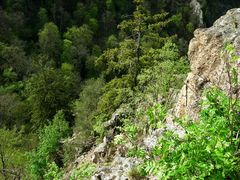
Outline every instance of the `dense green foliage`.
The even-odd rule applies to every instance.
[[[63,69],[56,69],[49,67],[46,68],[43,68],[43,70],[39,72],[32,75],[26,82],[25,92],[27,97],[27,102],[31,104],[32,107],[29,109],[31,112],[31,119],[34,124],[34,126],[38,127],[44,124],[47,120],[51,119],[55,115],[57,111],[62,109],[66,111],[70,111],[68,106],[71,101],[77,97],[78,87],[77,89],[78,77],[71,72],[71,68],[70,70],[62,68]]]
[[[205,98],[202,103],[202,109],[200,113],[200,117],[199,122],[194,122],[188,119],[182,119],[178,121],[186,131],[186,134],[184,138],[179,138],[177,135],[170,131],[165,131],[164,135],[159,140],[158,144],[149,152],[139,149],[134,151],[130,151],[130,156],[136,156],[144,159],[144,164],[140,165],[138,168],[139,173],[143,176],[149,174],[155,174],[161,179],[179,179],[183,178],[190,179],[192,178],[197,179],[203,179],[207,178],[214,179],[227,179],[225,178],[237,179],[240,177],[239,170],[239,159],[238,155],[239,151],[239,140],[238,136],[239,132],[239,116],[238,112],[229,110],[229,97],[219,90],[214,89],[206,92],[205,94]],[[234,116],[234,129],[232,129],[228,116]],[[155,118],[160,122],[164,122],[162,118],[152,116],[150,119]],[[235,107],[239,109],[240,102],[235,103]],[[158,110],[158,114],[161,116],[162,112]],[[127,132],[128,136],[132,136],[130,132]]]
[[[61,179],[63,175],[62,170],[80,153],[85,152],[103,136],[109,134],[104,125],[116,110],[123,108],[126,118],[117,131],[119,133],[114,143],[119,144],[126,136],[134,145],[129,154],[137,153],[139,157],[143,157],[144,153],[142,149],[138,149],[136,134],[142,135],[153,129],[161,126],[160,120],[172,105],[172,99],[181,87],[188,69],[188,61],[185,56],[189,40],[192,36],[193,31],[198,25],[192,14],[189,1],[175,0],[106,0],[102,1],[94,0],[85,1],[73,0],[67,1],[1,0],[0,5],[0,145],[0,179]],[[234,6],[239,3],[233,0],[226,4],[225,0],[219,1],[202,1],[207,26],[227,7]],[[73,174],[72,179],[91,176],[95,168],[93,164],[84,164]],[[156,112],[161,108],[161,115],[155,119]],[[140,130],[134,126],[137,124],[145,127]],[[212,11],[208,9],[216,5],[220,6]],[[74,137],[66,140],[69,135]],[[231,117],[231,122],[235,119]]]
[[[35,178],[43,177],[48,168],[52,166],[51,161],[56,162],[61,160],[60,149],[60,144],[59,146],[60,140],[61,140],[67,136],[69,132],[69,128],[68,124],[65,120],[64,115],[62,111],[59,111],[54,117],[53,121],[42,129],[39,134],[39,142],[37,148],[33,151],[27,155],[29,160],[29,166],[34,179]],[[63,162],[57,162],[61,164]]]

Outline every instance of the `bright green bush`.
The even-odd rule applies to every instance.
[[[64,138],[69,134],[69,128],[68,124],[65,120],[64,117],[64,113],[60,110],[54,117],[53,121],[48,125],[47,125],[40,131],[39,138],[39,143],[37,148],[33,151],[27,154],[27,155],[29,162],[29,167],[31,172],[33,176],[33,178],[37,178],[42,177],[47,171],[49,163],[53,162],[60,159],[56,159],[57,151],[60,146],[60,141]]]
[[[88,179],[89,178],[92,176],[96,169],[95,165],[88,163],[84,163],[86,164],[82,164],[78,169],[75,169],[70,178],[70,180]]]
[[[161,125],[167,113],[166,108],[159,104],[158,104],[153,107],[151,107],[147,110],[146,114],[148,117],[148,121],[149,119],[148,123],[150,127],[155,128],[160,128],[159,126]]]
[[[239,151],[239,137],[238,137],[240,125],[238,121],[239,119],[239,112],[234,112],[229,109],[229,97],[222,92],[216,89],[205,92],[205,98],[202,103],[202,109],[199,115],[200,117],[199,122],[185,121],[181,120],[179,121],[186,131],[186,136],[182,139],[177,136],[168,130],[160,139],[158,144],[150,154],[151,159],[145,160],[145,163],[140,166],[139,169],[142,174],[154,174],[163,179],[204,179],[208,178],[211,179],[237,179],[240,177],[239,170],[239,165],[240,159],[237,155]],[[235,121],[233,130],[228,119],[229,115],[234,117]],[[240,109],[240,101],[237,101],[235,108]]]
[[[44,179],[47,180],[58,180],[62,179],[63,173],[59,167],[57,166],[55,162],[51,162],[53,163],[48,163],[47,165],[47,169],[45,174],[44,175]]]

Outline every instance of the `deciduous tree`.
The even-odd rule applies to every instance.
[[[50,22],[50,23],[45,24],[43,29],[39,32],[39,44],[42,52],[55,61],[57,67],[61,66],[60,65],[60,58],[61,48],[62,44],[60,34],[58,28],[54,23]]]

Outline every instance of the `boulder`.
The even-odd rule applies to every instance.
[[[127,180],[129,179],[128,174],[131,169],[137,165],[141,163],[141,162],[139,159],[135,158],[131,158],[121,157],[117,156],[113,161],[111,164],[111,165],[99,167],[96,171],[94,175],[95,176],[92,176],[91,180]]]

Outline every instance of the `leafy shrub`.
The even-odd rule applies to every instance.
[[[59,111],[54,117],[53,121],[48,125],[43,128],[40,132],[39,137],[39,143],[37,148],[33,151],[27,154],[27,156],[29,160],[29,167],[33,177],[43,177],[47,170],[50,162],[56,160],[60,160],[54,158],[54,153],[56,157],[57,149],[59,148],[60,144],[60,140],[68,135],[69,131],[68,123],[65,121],[63,112]]]
[[[104,132],[103,122],[107,121],[115,110],[121,106],[119,105],[125,104],[123,103],[128,103],[130,98],[133,96],[133,90],[131,90],[130,86],[129,77],[125,76],[121,78],[116,78],[112,80],[105,85],[102,90],[102,95],[99,100],[97,107],[97,111],[95,117],[94,116],[95,121],[94,130],[96,132],[101,136]]]
[[[137,136],[139,132],[139,130],[137,126],[129,119],[125,119],[124,122],[124,123],[123,127],[120,128],[121,132],[121,134],[115,136],[114,141],[114,142],[117,146],[118,143],[118,145],[130,142],[133,146],[134,145],[136,144]]]
[[[78,169],[75,169],[75,170],[72,175],[71,174],[70,180],[74,180],[83,179],[90,178],[93,174],[94,173],[96,168],[95,165],[88,163],[84,163],[86,164],[82,164]]]
[[[146,175],[149,174],[154,174],[163,179],[199,178],[202,179],[208,178],[213,179],[223,179],[230,178],[237,179],[240,177],[239,170],[239,162],[240,160],[237,154],[239,150],[239,140],[238,136],[239,130],[239,123],[234,124],[234,129],[232,129],[228,120],[228,116],[232,115],[239,120],[239,115],[231,111],[229,115],[229,97],[222,92],[216,89],[212,90],[207,92],[204,100],[202,104],[202,109],[200,113],[200,117],[199,122],[184,121],[182,120],[179,121],[186,131],[186,135],[184,139],[181,139],[169,131],[166,132],[152,152],[150,152],[152,159],[146,160],[144,164],[139,167],[141,173]],[[236,108],[240,109],[240,100],[236,104]]]
[[[149,125],[154,128],[159,128],[159,127],[163,121],[165,117],[167,112],[165,107],[159,104],[155,105],[154,107],[150,107],[147,111],[146,113],[148,117],[149,121]]]
[[[173,90],[177,90],[181,88],[187,72],[188,72],[188,67],[186,62],[187,62],[185,58],[179,58],[179,53],[174,51],[176,50],[167,49],[167,48],[171,48],[166,46],[159,52],[154,52],[159,56],[158,54],[161,53],[161,57],[154,57],[157,61],[153,62],[153,65],[149,67],[143,69],[141,73],[138,77],[139,83],[138,88],[144,92],[145,94],[149,94],[149,95],[153,100],[153,102],[158,102],[160,101],[164,103],[168,108],[171,107],[172,101],[171,103],[172,98]],[[170,57],[171,55],[176,56],[174,57]]]
[[[51,162],[53,163],[48,163],[47,167],[47,171],[44,175],[44,179],[47,180],[60,180],[62,178],[63,174],[63,173],[60,169],[56,164],[55,162]]]
[[[130,87],[131,86],[131,82],[129,80],[128,76],[125,76],[121,78],[116,78],[107,83],[103,88],[103,95],[102,95],[98,104],[98,111],[102,112],[103,113],[111,114],[123,103],[124,103],[128,102],[128,98],[130,98],[131,97],[133,92]]]

